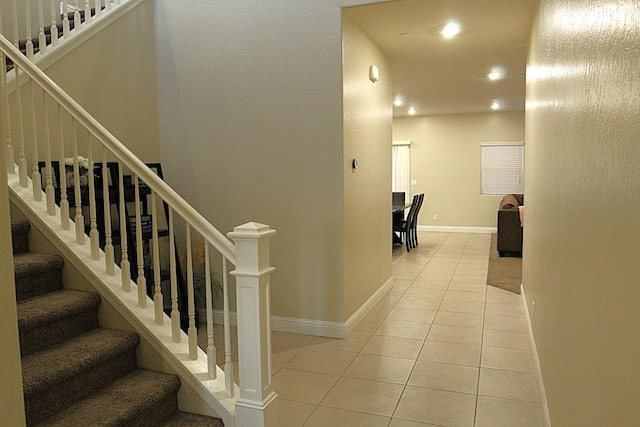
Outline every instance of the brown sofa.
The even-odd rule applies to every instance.
[[[501,257],[508,256],[514,256],[518,257],[522,256],[522,242],[523,230],[521,226],[518,206],[524,206],[524,198],[523,194],[509,194],[504,196],[500,203],[497,218],[497,249]]]

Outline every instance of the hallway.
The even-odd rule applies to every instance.
[[[283,413],[281,427],[351,427],[492,426],[542,426],[542,416],[529,346],[522,296],[485,285],[491,234],[420,233],[420,245],[409,254],[400,246],[393,251],[394,286],[390,292],[346,339],[341,340],[278,332],[273,332],[273,387],[279,395],[276,408]]]

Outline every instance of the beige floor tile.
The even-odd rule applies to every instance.
[[[488,329],[485,329],[483,336],[483,346],[487,347],[504,348],[520,350],[529,350],[529,346],[528,335],[523,332],[504,331]]]
[[[510,400],[479,396],[477,405],[476,422],[475,427],[544,427],[542,412],[539,403]]]
[[[410,308],[402,307],[396,307],[388,314],[387,320],[396,320],[408,322],[424,323],[429,324],[433,322],[436,315],[437,311],[433,310],[427,310]]]
[[[438,310],[441,303],[441,298],[424,298],[404,295],[398,302],[396,306],[398,307],[411,308],[430,310]]]
[[[523,318],[514,317],[510,316],[503,316],[488,314],[488,312],[485,316],[484,329],[502,330],[520,332],[527,332],[526,320]]]
[[[517,305],[521,306],[523,303],[521,295],[491,286],[487,286],[487,302],[490,303],[508,304],[513,305]]]
[[[485,280],[471,283],[462,281],[458,281],[454,279],[449,284],[448,290],[454,290],[470,292],[485,293],[487,287],[486,282],[486,278]]]
[[[352,378],[342,377],[335,385],[321,403],[321,406],[342,409],[376,415],[391,417],[402,394],[404,387],[403,385]]]
[[[397,419],[392,419],[390,425],[389,423],[389,427],[439,427],[432,424],[428,424],[411,421],[403,420],[399,419],[395,418]]]
[[[451,278],[452,278],[453,274],[444,274],[440,273],[438,274],[426,272],[423,271],[421,274],[416,277],[416,280],[422,280],[442,282],[450,282]]]
[[[319,406],[303,427],[387,427],[391,418],[386,417],[338,409]]]
[[[392,277],[395,279],[406,280],[413,280],[417,277],[420,272],[418,271],[405,271],[399,270],[399,271],[394,269],[392,273]]]
[[[409,377],[415,364],[414,360],[374,355],[360,354],[355,359],[346,371],[343,376],[378,381],[401,384],[406,384]]]
[[[382,335],[418,339],[424,340],[429,332],[431,325],[427,323],[421,323],[392,320],[385,320],[374,334],[377,335]]]
[[[302,349],[292,349],[288,350],[276,352],[272,352],[272,358],[271,358],[273,366],[283,367],[299,353]],[[224,355],[222,355],[222,360],[224,360]]]
[[[481,367],[493,369],[506,370],[533,373],[533,365],[531,359],[530,352],[528,351],[487,347],[483,347],[482,352]]]
[[[276,373],[272,379],[272,386],[280,398],[287,400],[303,403],[313,404],[318,405],[329,391],[339,379],[339,376],[283,368]]]
[[[360,334],[365,334],[373,335],[383,321],[385,319],[375,317],[371,317],[367,316],[364,320],[359,323],[357,327],[352,331]]]
[[[286,368],[302,370],[334,375],[342,375],[347,368],[356,356],[356,353],[337,350],[327,350],[307,347],[301,351],[285,365]]]
[[[420,287],[414,287],[412,286],[406,290],[405,295],[408,296],[412,296],[424,298],[438,299],[442,299],[445,294],[445,289],[435,289]]]
[[[364,346],[372,335],[365,333],[360,333],[353,331],[348,337],[340,339],[336,338],[316,337],[308,344],[306,348],[315,348],[329,350],[338,350],[358,353]]]
[[[299,349],[304,348],[307,344],[313,340],[314,336],[308,335],[299,334],[273,331],[271,336],[272,350],[273,353],[294,349]]]
[[[472,394],[477,394],[479,369],[480,368],[468,366],[438,363],[434,362],[417,361],[408,382],[408,385],[449,391]]]
[[[279,396],[272,404],[278,421],[278,427],[302,427],[317,407],[316,405],[302,403],[285,400]]]
[[[482,342],[482,336],[483,332],[482,328],[474,328],[446,325],[432,325],[432,326],[427,337],[427,341],[431,341],[448,342],[466,344],[476,344],[480,345]]]
[[[481,314],[438,311],[433,322],[434,325],[445,325],[480,328],[483,326],[483,317]]]
[[[490,315],[508,316],[515,317],[525,317],[525,311],[522,305],[505,304],[497,303],[486,303],[486,313]]]
[[[426,341],[422,350],[417,360],[444,363],[456,364],[476,367],[480,366],[480,345],[472,344],[465,344],[431,341]]]
[[[474,423],[474,419],[476,396],[474,395],[407,386],[401,398],[397,408],[394,414],[394,418],[433,424],[443,426],[472,427]]]
[[[446,290],[449,285],[449,281],[445,281],[429,280],[425,278],[421,279],[416,279],[411,285],[411,287],[416,288],[425,288],[442,290]]]
[[[460,312],[467,313],[484,314],[485,304],[481,302],[473,302],[450,300],[444,300],[440,306],[440,311]]]
[[[536,380],[534,374],[530,373],[489,369],[482,368],[480,371],[480,377],[478,390],[478,394],[484,396],[535,402],[539,401]]]
[[[486,285],[486,278],[487,278],[485,274],[477,275],[468,275],[456,274],[451,278],[451,283],[467,284]]]
[[[418,356],[425,340],[379,335],[375,335],[371,337],[360,353],[403,358],[415,360]]]
[[[448,289],[446,292],[443,300],[446,301],[452,300],[454,301],[473,302],[477,302],[484,303],[486,297],[485,293],[475,292],[470,291],[456,290]]]

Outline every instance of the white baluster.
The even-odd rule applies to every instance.
[[[189,326],[187,331],[188,337],[189,356],[195,361],[197,358],[197,330],[195,324],[195,311],[194,296],[193,273],[192,248],[191,243],[191,233],[190,226],[187,222],[187,240],[186,244],[187,256],[187,298]]]
[[[138,295],[138,303],[140,307],[145,308],[147,307],[146,289],[146,279],[144,273],[144,261],[142,232],[141,221],[141,205],[139,191],[139,181],[138,176],[134,174],[135,212],[136,241],[137,247],[137,266],[138,275],[137,279]]]
[[[78,0],[75,0],[74,5],[75,3],[74,16],[74,33],[76,33],[79,31],[81,24],[81,15],[80,11],[79,2]]]
[[[102,183],[104,214],[105,240],[105,246],[104,250],[105,254],[105,269],[108,275],[112,276],[115,275],[115,264],[114,249],[112,241],[111,209],[111,204],[109,190],[109,183],[110,171],[107,166],[106,149],[104,145],[102,145]]]
[[[63,3],[63,36],[68,37],[70,36],[70,23],[68,13],[68,4],[67,0],[64,0]]]
[[[91,8],[89,0],[85,0],[84,10],[84,14],[85,20],[84,24],[88,25],[92,20],[91,12]]]
[[[161,287],[161,275],[159,250],[157,218],[156,195],[155,191],[151,190],[151,211],[152,231],[153,253],[154,288],[154,298],[155,320],[157,324],[162,325],[164,320],[164,312],[163,297]]]
[[[42,180],[39,168],[38,140],[37,135],[36,113],[35,108],[35,93],[34,88],[35,82],[30,78],[30,90],[31,100],[33,143],[32,173],[32,191],[34,200],[39,202],[42,201]]]
[[[123,176],[123,165],[119,163],[118,168],[119,210],[120,226],[121,260],[120,269],[121,267],[121,274],[122,288],[127,292],[131,292],[130,265],[128,257],[128,243],[127,232],[129,224],[126,214],[124,181]]]
[[[74,134],[73,147],[73,179],[74,187],[75,209],[75,217],[74,215],[76,238],[76,242],[81,245],[85,244],[84,222],[84,218],[82,210],[80,176],[78,152],[77,125],[75,119],[72,119],[73,130]]]
[[[52,159],[51,148],[51,134],[50,129],[47,96],[43,89],[44,120],[45,119],[46,144],[45,157],[46,166],[45,171],[45,193],[46,197],[47,213],[51,216],[55,215],[55,193],[53,185],[52,170],[51,163]]]
[[[234,397],[234,374],[232,358],[231,333],[230,326],[230,310],[229,303],[228,280],[228,274],[227,259],[223,256],[223,270],[222,274],[223,286],[223,321],[225,348],[225,363],[224,367],[225,375],[225,388],[226,394],[230,397]]]
[[[112,7],[111,2],[111,0],[105,0],[105,11],[110,11]]]
[[[91,248],[91,255],[94,260],[100,260],[99,234],[97,227],[97,215],[95,193],[94,165],[92,143],[92,135],[89,133],[88,148],[88,185],[90,221],[90,233],[89,233]]]
[[[43,2],[42,0],[38,0],[39,24],[39,33],[38,37],[39,45],[39,51],[41,54],[45,54],[47,50],[46,40],[46,36],[44,30],[44,19]]]
[[[50,26],[51,44],[52,47],[57,46],[59,34],[58,33],[58,29],[56,13],[57,9],[55,0],[51,0],[51,24]]]
[[[34,47],[32,39],[31,24],[31,10],[29,0],[25,1],[26,32],[26,55],[28,59],[33,59],[34,51]]]
[[[9,105],[9,101],[7,73],[3,72],[1,73],[2,93],[2,98],[0,102],[2,102],[2,117],[3,123],[6,158],[6,164],[7,172],[11,174],[15,174],[14,150],[12,140],[11,125]],[[7,57],[3,52],[0,56],[4,67],[6,63]]]
[[[58,183],[61,194],[60,206],[61,226],[64,230],[70,230],[70,218],[69,205],[67,191],[67,185],[65,161],[64,139],[63,126],[62,112],[60,104],[58,104],[59,131],[60,135],[59,158],[59,170],[60,174]]]
[[[25,154],[24,131],[24,126],[22,106],[22,97],[20,83],[19,68],[17,64],[14,64],[14,68],[16,88],[17,113],[19,137],[18,156],[19,180],[20,186],[24,188],[28,188],[28,177],[27,164]]]
[[[206,302],[207,341],[207,351],[208,372],[211,379],[217,379],[216,352],[214,339],[213,322],[213,312],[210,265],[209,256],[209,244],[205,239],[204,244],[205,276]]]
[[[19,49],[19,32],[18,23],[17,4],[16,0],[12,0],[13,23],[13,39],[15,47]]]
[[[94,4],[95,12],[95,17],[97,18],[101,16],[102,14],[101,0],[95,0]],[[107,0],[106,0],[107,2],[109,1]]]
[[[177,273],[175,245],[173,214],[173,210],[171,206],[169,206],[169,220],[168,228],[169,226],[170,266],[171,301],[171,315],[172,337],[174,342],[181,342],[180,325],[180,314],[178,306],[178,290],[177,286],[178,282]]]

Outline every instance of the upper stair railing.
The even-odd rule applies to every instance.
[[[58,232],[75,235],[70,244],[85,251],[87,265],[103,265],[101,274],[118,284],[122,294],[138,296],[122,299],[132,312],[149,311],[150,330],[164,324],[170,332],[164,342],[167,350],[174,352],[173,359],[187,365],[193,377],[219,401],[221,392],[234,402],[229,410],[237,427],[271,425],[268,407],[277,395],[271,390],[270,293],[269,238],[276,232],[264,224],[250,223],[237,227],[225,237],[145,164],[62,90],[8,40],[0,35],[0,63],[12,62],[15,66],[9,73],[1,73],[0,100],[0,119],[10,188],[24,195],[41,215],[53,218]],[[204,277],[207,340],[206,353],[197,346],[195,272],[197,266],[191,246],[197,240],[201,242],[199,259]],[[224,359],[218,367],[214,337],[212,270],[219,271],[221,279],[223,315],[224,325]],[[234,396],[235,383],[231,340],[230,305],[227,279],[229,275],[235,276],[238,347],[239,396]],[[158,203],[167,210],[169,265],[165,266],[159,256]],[[183,235],[186,277],[182,282],[174,235]],[[188,354],[174,344],[186,341]],[[143,245],[152,246],[147,252],[153,259],[145,259]],[[168,292],[162,287],[163,279],[171,282]],[[168,280],[160,276],[162,268],[168,271]],[[152,225],[150,229],[142,228],[149,217]],[[235,270],[229,273],[226,268],[229,263],[235,265]],[[205,373],[192,366],[206,366]],[[193,364],[205,358],[205,364]],[[145,206],[151,211],[144,216]],[[222,382],[222,390],[215,389]]]
[[[8,39],[31,60],[37,61],[62,46],[94,24],[99,22],[117,10],[140,0],[4,0],[0,6],[0,33]]]

